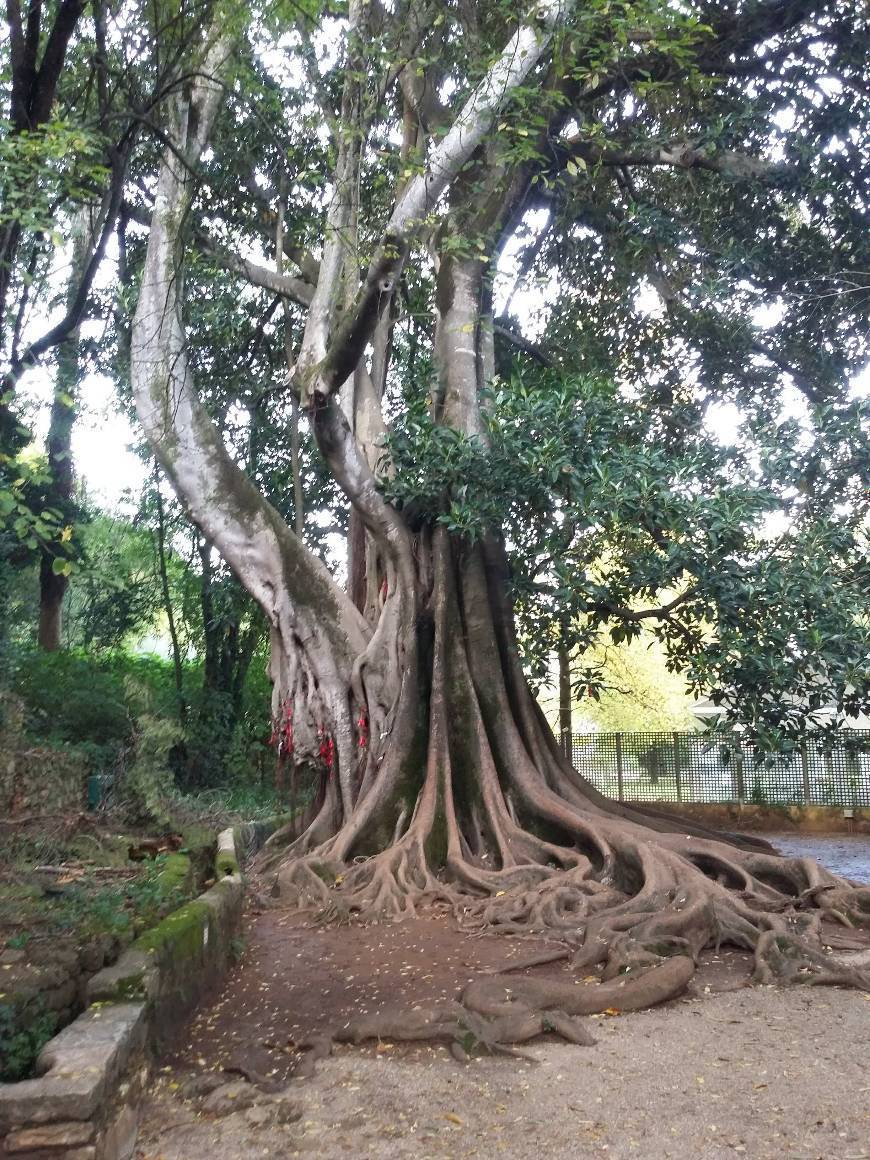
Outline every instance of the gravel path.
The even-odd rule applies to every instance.
[[[294,1081],[288,1091],[302,1113],[297,1123],[275,1123],[275,1097],[263,1097],[260,1105],[216,1118],[181,1098],[178,1075],[166,1069],[155,1084],[140,1138],[138,1160],[210,1160],[234,1158],[314,1156],[321,1160],[472,1157],[529,1160],[585,1157],[716,1158],[855,1160],[870,1158],[870,995],[832,990],[754,988],[682,1000],[665,1009],[591,1021],[600,1042],[589,1049],[548,1042],[529,1049],[539,1063],[486,1058],[461,1067],[438,1048],[362,1050],[348,1047],[322,1064],[314,1078]]]
[[[870,883],[870,834],[847,834],[817,835],[786,833],[765,833],[764,837],[773,843],[783,854],[800,857],[810,857],[818,861],[834,873],[859,882]]]

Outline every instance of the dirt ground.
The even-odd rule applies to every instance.
[[[338,1047],[311,1078],[287,1081],[297,1056],[291,1044],[361,1011],[451,994],[481,968],[497,966],[542,944],[461,935],[445,917],[386,927],[312,930],[281,910],[251,916],[248,950],[220,998],[194,1018],[183,1046],[164,1065],[153,1088],[137,1153],[140,1160],[195,1160],[313,1155],[321,1160],[356,1158],[502,1156],[515,1160],[536,1157],[789,1157],[826,1160],[870,1159],[870,995],[832,990],[749,988],[741,985],[746,964],[736,951],[708,956],[686,998],[654,1011],[589,1019],[599,1043],[590,1049],[543,1041],[527,1049],[536,1062],[487,1057],[460,1066],[439,1045]],[[184,1094],[191,1077],[226,1069],[225,1080],[238,1080],[240,1071],[264,1081],[255,1106],[215,1117]],[[287,1124],[275,1112],[286,1092],[302,1116]]]
[[[765,833],[764,837],[771,841],[784,855],[815,858],[834,873],[858,882],[870,883],[870,835],[853,833],[817,835],[786,833]]]
[[[312,1035],[338,1027],[355,1015],[454,996],[471,977],[555,946],[548,942],[466,934],[446,914],[398,924],[322,928],[285,909],[252,909],[247,918],[245,952],[219,997],[196,1014],[154,1082],[139,1142],[137,1160],[214,1160],[313,1155],[320,1160],[464,1157],[546,1158],[578,1157],[799,1158],[803,1160],[870,1160],[870,995],[831,989],[748,987],[748,956],[731,950],[706,955],[686,996],[655,1011],[589,1018],[597,1045],[588,1049],[545,1039],[525,1048],[530,1061],[488,1056],[458,1065],[443,1046],[380,1044],[340,1047],[307,1078],[292,1078],[301,1056],[293,1047]],[[220,1110],[191,1095],[192,1085],[235,1081]],[[530,972],[573,978],[564,965],[554,964]]]

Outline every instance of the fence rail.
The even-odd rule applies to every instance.
[[[748,742],[729,741],[703,732],[661,732],[564,735],[562,744],[576,769],[604,794],[624,801],[745,802],[760,804],[809,804],[859,808],[870,808],[870,730],[844,730],[832,735],[808,733],[789,750],[773,754],[757,752]]]

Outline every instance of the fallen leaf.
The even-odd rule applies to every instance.
[[[617,1008],[613,1007],[607,1007],[603,1013],[609,1016],[618,1016],[621,1014],[621,1010]]]
[[[454,1124],[458,1126],[462,1126],[463,1122],[458,1116],[453,1113],[445,1113],[443,1118]]]

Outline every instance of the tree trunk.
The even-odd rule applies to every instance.
[[[559,707],[559,732],[560,746],[563,753],[571,760],[572,716],[572,696],[570,666],[570,657],[568,649],[560,642],[558,650],[558,658],[559,676],[558,685]]]
[[[866,977],[826,959],[818,941],[820,914],[861,922],[870,914],[870,890],[854,890],[809,860],[780,858],[764,841],[717,835],[699,826],[605,799],[568,763],[528,688],[520,666],[506,593],[504,555],[497,543],[470,546],[439,530],[421,535],[415,555],[426,562],[418,573],[415,633],[384,727],[371,728],[368,697],[345,691],[356,707],[357,756],[350,774],[350,808],[338,790],[341,774],[327,719],[317,725],[321,739],[317,794],[306,815],[271,840],[263,864],[275,870],[282,895],[296,904],[325,906],[331,912],[366,918],[409,916],[423,903],[445,903],[486,926],[508,932],[553,931],[578,947],[574,960],[586,969],[601,965],[604,979],[652,965],[668,954],[696,956],[703,947],[725,942],[756,951],[756,977],[767,979],[794,973],[801,964],[839,981]],[[782,912],[798,897],[812,897],[816,908],[785,919]]]
[[[77,395],[81,373],[79,350],[80,329],[77,324],[58,349],[57,368],[47,441],[48,472],[50,477],[45,496],[45,506],[59,510],[67,523],[74,519],[73,498],[74,477],[71,442],[77,410]],[[38,646],[47,652],[61,649],[63,604],[69,581],[66,575],[56,574],[53,569],[55,555],[44,547],[40,553],[40,588]],[[91,220],[87,210],[82,210],[74,223],[71,264],[67,298],[70,302],[75,299],[90,249]]]
[[[159,468],[155,464],[154,481],[154,490],[157,513],[157,562],[164,607],[171,644],[175,687],[179,720],[181,724],[185,724],[187,713],[184,686],[183,664],[169,581],[166,545],[166,525],[164,504],[160,488]]]
[[[195,392],[181,310],[179,228],[193,197],[190,175],[202,153],[217,100],[217,60],[204,66],[193,86],[192,112],[179,106],[160,177],[133,335],[132,376],[139,417],[192,516],[263,610],[271,625],[274,743],[281,763],[314,775],[317,790],[308,811],[270,839],[262,858],[285,898],[345,917],[375,919],[413,914],[421,904],[444,903],[469,921],[508,932],[553,931],[576,948],[575,963],[585,972],[600,965],[603,980],[638,971],[618,1006],[655,1002],[685,986],[701,948],[725,942],[754,950],[758,978],[792,977],[805,968],[815,981],[870,984],[867,974],[826,957],[820,940],[822,914],[853,924],[870,917],[870,890],[853,888],[809,860],[779,858],[766,842],[713,835],[702,827],[606,799],[572,768],[526,684],[517,651],[504,550],[495,539],[473,544],[451,537],[442,525],[411,528],[378,489],[362,430],[352,430],[336,396],[352,375],[354,391],[374,396],[363,356],[400,270],[414,230],[481,141],[497,99],[476,90],[437,148],[427,177],[412,181],[395,209],[356,306],[334,319],[345,269],[340,243],[347,207],[333,201],[318,279],[295,372],[317,445],[378,555],[375,565],[367,552],[366,579],[379,578],[377,607],[364,617],[234,465]],[[469,437],[488,438],[479,400],[493,361],[481,318],[486,299],[484,258],[449,256],[446,246],[437,260],[434,419]],[[506,195],[496,166],[484,200],[470,171],[466,181],[485,206],[473,232],[497,231],[526,186],[521,174]],[[476,994],[462,1002],[475,1019],[506,1000]],[[337,191],[354,184],[347,153],[339,150]],[[501,65],[513,82],[514,37]],[[544,42],[530,29],[523,62]],[[541,1030],[540,1001],[528,1026]],[[216,43],[210,55],[227,58],[227,48]]]

